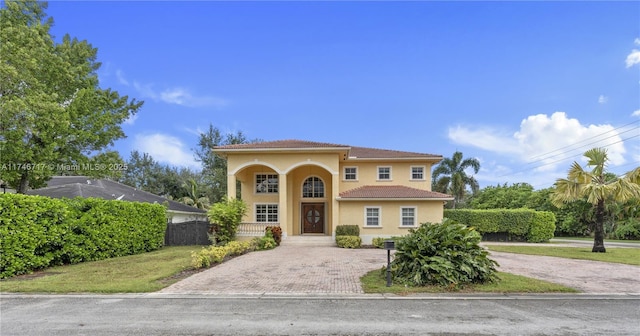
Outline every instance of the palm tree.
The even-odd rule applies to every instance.
[[[200,196],[203,194],[198,191],[198,186],[197,182],[193,179],[188,179],[188,181],[182,185],[185,190],[186,190],[188,195],[179,199],[179,202],[188,205],[201,209],[208,209],[210,206],[210,202],[209,198],[205,196]]]
[[[605,205],[606,201],[623,202],[640,196],[640,166],[622,176],[611,179],[606,178],[606,169],[608,158],[606,148],[594,148],[585,152],[584,156],[588,159],[586,166],[591,168],[591,171],[584,170],[579,163],[574,162],[568,172],[568,178],[558,179],[555,184],[555,191],[552,195],[552,203],[559,208],[566,204],[580,199],[584,199],[595,207],[595,215],[596,219],[594,241],[592,252],[606,252],[604,244],[604,233],[603,226],[605,214]]]
[[[468,176],[465,171],[469,168],[473,169],[474,174],[477,174],[480,168],[480,162],[474,158],[468,158],[463,160],[463,154],[457,150],[451,158],[444,158],[435,168],[432,175],[432,179],[433,189],[436,191],[450,194],[454,196],[453,208],[455,208],[457,203],[462,201],[467,190],[468,185],[471,189],[474,194],[479,190],[479,184],[473,176]]]

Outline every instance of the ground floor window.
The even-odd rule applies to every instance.
[[[401,226],[415,226],[416,224],[416,208],[414,207],[401,207]]]
[[[380,207],[365,207],[365,221],[364,225],[367,227],[376,227],[380,226],[380,223],[381,211]]]
[[[255,204],[256,212],[255,214],[256,218],[256,222],[276,223],[279,221],[278,216],[278,204]]]

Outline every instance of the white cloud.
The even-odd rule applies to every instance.
[[[625,162],[624,155],[626,151],[618,130],[610,125],[583,125],[576,119],[568,118],[564,112],[555,112],[550,116],[543,114],[529,116],[521,122],[519,131],[512,134],[498,134],[494,129],[480,128],[471,128],[458,126],[449,130],[449,138],[456,143],[470,146],[505,155],[512,156],[518,161],[526,163],[529,171],[544,172],[549,172],[561,167],[567,167],[567,162],[581,160],[583,152],[594,147],[607,147],[611,166],[620,165]]]
[[[155,160],[159,162],[175,166],[179,166],[191,168],[200,169],[201,167],[200,163],[196,162],[191,152],[179,138],[161,133],[154,133],[156,134],[136,135],[135,140],[135,149],[143,153],[148,153]]]
[[[629,68],[636,64],[639,64],[640,62],[640,50],[636,49],[633,49],[629,55],[627,57],[625,61],[627,69],[628,68]]]
[[[608,101],[608,97],[603,95],[600,95],[598,99],[598,103],[603,104],[607,103]]]
[[[634,44],[639,45],[640,45],[640,38],[635,38],[634,43]]]
[[[635,111],[631,114],[631,116],[640,117],[640,109]]]
[[[138,115],[136,114],[132,114],[122,123],[129,125],[134,125],[135,121],[138,119]]]
[[[226,100],[220,98],[209,96],[194,96],[187,90],[183,88],[173,88],[163,91],[159,96],[161,101],[168,103],[173,104],[190,107],[198,107],[207,106],[218,107],[222,107],[228,104]]]
[[[128,86],[130,85],[128,81],[126,79],[123,72],[119,69],[117,70],[116,71],[116,77],[119,83],[123,85]]]

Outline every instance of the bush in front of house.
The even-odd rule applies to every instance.
[[[237,242],[239,241],[232,241],[224,245],[218,246],[211,246],[203,248],[200,251],[191,253],[192,260],[191,264],[195,269],[206,268],[219,263],[223,262],[226,257],[241,255],[254,250],[255,248],[253,242],[249,241]]]
[[[265,228],[265,232],[267,231],[271,232],[272,236],[275,241],[276,245],[280,245],[282,237],[282,231],[281,227],[277,226],[268,226]]]
[[[162,205],[111,200],[77,198],[73,199],[54,199],[46,197],[17,194],[0,194],[0,278],[29,273],[35,270],[56,265],[71,264],[139,253],[155,250],[163,245],[166,226],[166,210]]]
[[[508,233],[510,240],[525,240],[529,242],[546,242],[554,236],[556,218],[552,212],[544,211],[538,211],[527,209],[498,209],[492,210],[448,209],[444,211],[444,217],[454,220],[474,228],[481,234],[496,233]]]
[[[209,210],[207,214],[210,222],[214,227],[214,232],[215,244],[219,245],[223,245],[235,239],[238,227],[247,211],[247,205],[243,200],[235,198],[226,198],[226,199],[213,205]]]
[[[272,233],[273,232],[269,230],[265,230],[265,235],[262,237],[257,237],[253,239],[253,246],[254,244],[256,250],[260,251],[261,250],[266,250],[275,248],[278,245]]]
[[[481,238],[479,233],[473,229],[452,220],[445,219],[442,223],[424,223],[418,229],[409,229],[409,234],[396,241],[395,247],[396,251],[391,265],[394,281],[412,286],[438,285],[453,289],[462,287],[466,284],[484,283],[496,280],[496,269],[497,263],[488,257],[488,252],[479,245]]]
[[[384,248],[384,242],[387,240],[392,240],[395,242],[399,241],[398,240],[404,238],[400,236],[394,236],[392,237],[387,238],[381,237],[376,237],[372,239],[372,245],[377,248]]]
[[[340,225],[336,226],[336,236],[359,236],[360,232],[359,231],[359,226],[357,225]]]
[[[357,248],[361,247],[361,238],[357,236],[336,236],[336,243],[338,247],[345,248]]]

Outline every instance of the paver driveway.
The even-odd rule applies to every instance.
[[[331,247],[280,246],[272,250],[254,252],[240,256],[183,280],[164,289],[159,293],[204,294],[274,294],[278,293],[315,294],[344,294],[363,293],[359,278],[371,270],[380,269],[386,266],[387,258],[387,251],[382,249],[347,249]]]
[[[270,294],[355,294],[363,293],[359,278],[371,270],[380,269],[386,266],[386,249],[347,249],[329,247],[280,246],[273,250],[254,252],[240,256],[192,276],[162,290],[158,293],[185,294],[237,294],[241,295]],[[505,253],[492,252],[491,257],[501,265],[498,270],[558,283],[575,288],[585,293],[597,293],[640,294],[640,267],[619,264]]]

